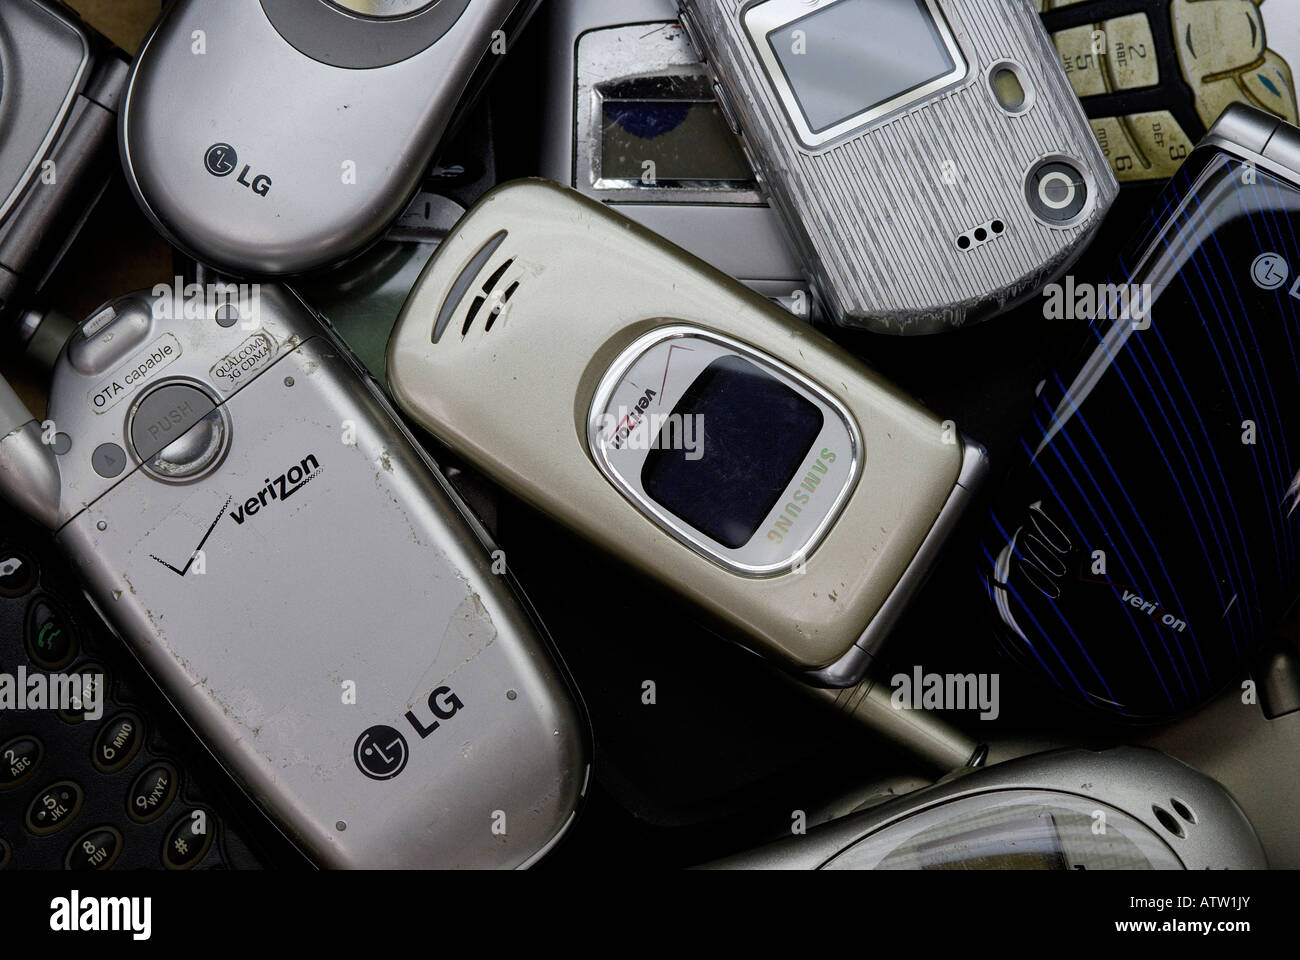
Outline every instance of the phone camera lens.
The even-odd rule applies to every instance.
[[[1026,195],[1030,208],[1039,219],[1054,225],[1065,225],[1077,219],[1086,209],[1088,198],[1088,186],[1082,174],[1074,165],[1060,161],[1048,161],[1035,168],[1026,182]]]

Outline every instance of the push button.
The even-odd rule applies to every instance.
[[[1297,122],[1297,109],[1291,71],[1287,63],[1272,50],[1267,50],[1263,64],[1255,68],[1246,70],[1241,76],[1241,83],[1251,98],[1270,111],[1294,124]]]
[[[109,305],[87,320],[82,326],[79,335],[74,335],[67,347],[67,356],[71,365],[81,374],[91,376],[103,373],[120,363],[149,340],[153,330],[153,319],[148,302],[125,301],[121,306]]]
[[[125,767],[139,750],[143,739],[143,724],[135,714],[123,713],[115,717],[103,726],[96,738],[93,750],[93,762],[98,769],[106,773],[113,773]]]
[[[173,824],[167,834],[162,853],[162,859],[166,869],[179,870],[190,869],[201,861],[211,846],[215,823],[210,813],[201,809],[188,812]]]
[[[1060,31],[1053,35],[1053,41],[1061,58],[1063,67],[1077,96],[1082,98],[1107,93],[1105,78],[1101,67],[1099,39],[1093,26],[1085,25]]]
[[[106,479],[112,479],[120,475],[127,466],[127,458],[123,449],[116,443],[107,442],[99,445],[92,451],[91,460],[92,467],[97,474]]]
[[[1160,74],[1155,41],[1148,16],[1144,12],[1105,21],[1102,25],[1107,47],[1105,62],[1109,75],[1109,90],[1122,91],[1159,85]]]
[[[1124,122],[1118,117],[1094,118],[1090,122],[1095,136],[1117,179],[1122,182],[1148,179],[1151,175],[1148,171],[1149,165],[1129,136]]]
[[[76,672],[81,681],[80,699],[75,701],[69,707],[58,710],[58,716],[66,722],[76,724],[87,720],[86,712],[94,710],[106,701],[107,670],[98,663],[91,662],[79,667]]]
[[[129,418],[130,442],[146,471],[158,479],[174,481],[193,480],[215,467],[229,447],[229,429],[224,413],[206,391],[191,383],[173,381],[156,386],[138,401]]]
[[[141,399],[131,416],[130,438],[136,454],[141,461],[149,461],[161,451],[203,420],[215,407],[214,401],[201,389],[191,384],[174,382],[161,385],[152,390]]]
[[[0,553],[0,596],[13,598],[23,596],[33,588],[37,581],[37,566],[26,554],[8,550]]]
[[[151,766],[138,776],[132,784],[127,797],[128,816],[138,823],[149,823],[165,812],[174,800],[178,787],[178,778],[175,770],[169,763],[159,762]]]
[[[1205,76],[1238,71],[1260,59],[1264,55],[1266,34],[1261,19],[1263,14],[1253,0],[1214,0],[1210,2],[1192,2],[1178,0],[1169,5],[1176,47],[1184,76],[1194,88]]]
[[[63,667],[75,657],[78,646],[75,635],[67,618],[55,604],[47,598],[41,597],[34,600],[29,608],[26,626],[28,651],[33,661],[42,668],[52,670]]]
[[[10,789],[24,783],[38,768],[43,756],[43,746],[36,737],[24,735],[11,739],[0,747],[0,790]]]
[[[724,119],[730,128],[733,134],[739,135],[741,129],[738,119],[731,106],[728,96],[719,83],[714,83],[713,88],[714,94]]]
[[[27,809],[26,823],[29,830],[38,836],[47,836],[58,831],[67,825],[79,812],[84,800],[84,795],[80,787],[72,781],[60,781],[48,787],[35,797]]]
[[[1168,178],[1176,172],[1193,148],[1192,142],[1173,115],[1166,111],[1130,115],[1127,119],[1127,127],[1133,140],[1148,162],[1148,176],[1155,178]]]
[[[111,867],[121,852],[124,844],[122,836],[114,827],[104,826],[88,831],[75,841],[68,851],[65,858],[65,868],[73,871],[96,870],[105,870]]]
[[[0,870],[5,869],[9,864],[12,854],[11,848],[7,841],[0,837]]]

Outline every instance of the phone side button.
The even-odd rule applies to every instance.
[[[724,119],[734,134],[739,135],[741,130],[737,117],[723,88],[720,83],[714,82],[713,87],[715,96]]]

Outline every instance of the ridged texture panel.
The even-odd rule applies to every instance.
[[[743,26],[739,0],[685,0],[714,70],[730,90],[749,147],[765,172],[769,196],[780,209],[829,309],[844,319],[894,333],[925,333],[977,319],[1038,288],[1077,256],[1118,191],[1110,170],[1033,7],[1022,0],[941,0],[940,4],[970,69],[961,85],[847,138],[813,151],[800,144]],[[1071,228],[1048,227],[1033,216],[1024,199],[1024,179],[1037,160],[1054,153],[1072,157],[1094,178],[1094,213]],[[1006,59],[1019,64],[1034,99],[1029,110],[1009,116],[995,101],[987,78],[991,67]],[[966,252],[956,247],[957,236],[996,217],[1008,226],[1003,236]],[[955,183],[945,183],[945,163],[952,161]]]

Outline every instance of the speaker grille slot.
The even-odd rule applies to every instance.
[[[514,258],[509,258],[494,272],[484,284],[482,288],[485,294],[490,294],[493,289],[505,273],[514,262]]]
[[[432,342],[437,343],[468,290],[472,282],[507,236],[507,231],[500,231],[488,240],[475,254],[458,275],[442,305],[431,333]]]
[[[468,333],[474,318],[485,302],[485,296],[476,296],[468,311],[462,326],[462,337]]]

